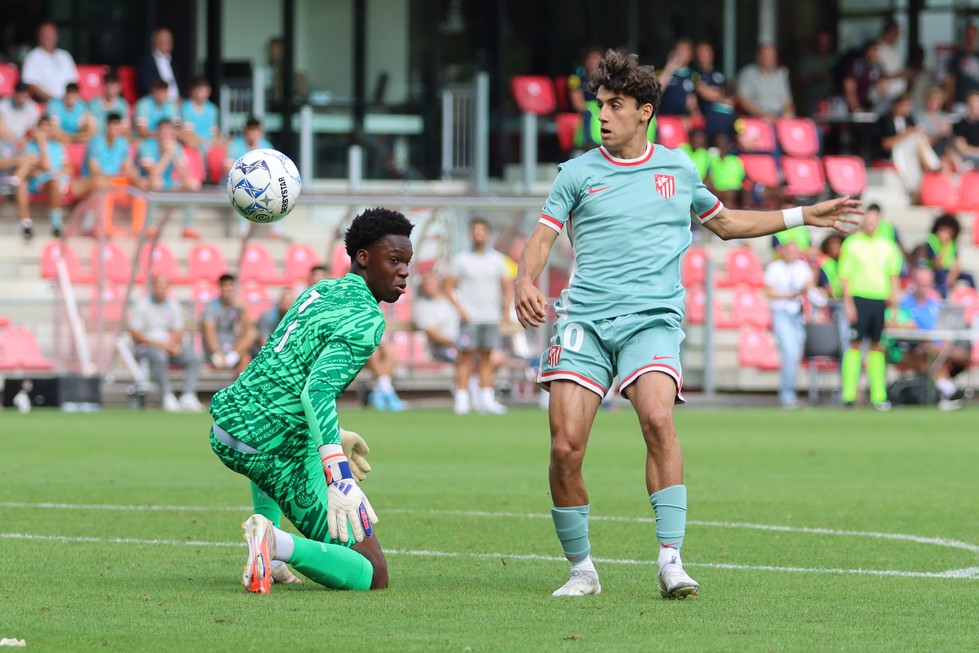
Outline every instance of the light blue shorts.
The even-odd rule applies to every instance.
[[[570,380],[604,397],[617,376],[619,380],[618,389],[620,393],[640,376],[648,372],[661,372],[673,378],[677,387],[677,401],[682,404],[682,371],[680,363],[680,346],[685,336],[676,313],[669,311],[651,311],[596,321],[573,320],[565,318],[558,320],[548,349],[542,354],[538,382],[545,390],[553,380]]]
[[[62,194],[66,193],[70,185],[71,177],[60,172],[47,171],[29,179],[28,185],[28,189],[31,194],[38,194],[45,191],[44,184],[51,180],[55,180],[59,182],[59,186]]]

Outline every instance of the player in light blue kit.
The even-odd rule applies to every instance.
[[[550,391],[551,458],[549,474],[555,528],[567,559],[572,563],[570,578],[554,596],[576,596],[601,593],[599,578],[591,559],[588,532],[589,501],[581,471],[589,432],[602,399],[617,374],[620,392],[630,400],[636,410],[647,449],[646,486],[656,518],[656,534],[660,544],[658,584],[663,598],[681,598],[699,593],[699,585],[684,571],[679,554],[685,532],[687,502],[682,456],[673,421],[673,404],[683,401],[680,356],[685,291],[680,280],[680,263],[690,243],[691,213],[722,239],[760,237],[803,224],[845,230],[857,220],[844,214],[859,213],[859,202],[845,197],[783,211],[737,211],[726,208],[706,188],[686,154],[646,142],[647,127],[663,95],[653,67],[639,65],[637,57],[608,50],[589,84],[598,101],[602,146],[561,165],[538,224],[523,251],[515,284],[516,311],[523,327],[538,327],[546,322],[547,299],[534,285],[560,232],[566,228],[575,252],[575,273],[554,308],[558,318],[549,349],[542,356],[538,381]]]

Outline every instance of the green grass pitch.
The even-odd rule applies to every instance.
[[[344,408],[343,423],[368,438],[374,470],[363,486],[381,519],[376,531],[388,555],[392,586],[378,593],[337,593],[312,584],[274,588],[271,596],[248,595],[239,583],[245,551],[238,526],[250,511],[246,481],[223,467],[207,447],[208,416],[110,411],[100,414],[0,413],[0,636],[26,639],[30,651],[579,651],[979,651],[979,432],[975,408],[949,414],[921,411],[700,410],[688,406],[677,411],[690,500],[684,560],[702,588],[699,598],[665,602],[656,591],[654,526],[642,478],[644,450],[631,409],[599,414],[585,467],[592,505],[591,539],[604,590],[602,596],[559,600],[549,596],[568,573],[549,518],[546,414],[535,410],[515,410],[503,417],[459,416],[438,409],[393,415]]]

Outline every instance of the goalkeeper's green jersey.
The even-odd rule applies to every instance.
[[[272,451],[286,439],[298,437],[314,439],[321,444],[338,444],[340,440],[336,400],[364,366],[379,344],[385,328],[384,316],[361,275],[350,273],[339,279],[324,279],[302,293],[281,320],[258,355],[232,385],[218,392],[212,400],[210,411],[216,424],[239,440],[261,451]]]

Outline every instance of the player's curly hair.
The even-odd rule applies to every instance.
[[[937,234],[938,230],[942,228],[947,228],[953,231],[952,241],[957,240],[961,230],[961,226],[959,221],[955,215],[947,213],[944,213],[935,218],[931,230],[931,234]]]
[[[380,207],[376,207],[365,211],[356,217],[352,222],[345,235],[344,241],[346,250],[351,259],[354,260],[358,251],[362,249],[368,249],[377,241],[387,235],[397,235],[410,236],[414,225],[400,212]]]
[[[589,81],[589,89],[595,94],[602,85],[612,91],[625,94],[636,99],[638,107],[648,103],[652,105],[654,115],[658,109],[662,96],[662,85],[657,77],[654,67],[646,65],[639,65],[637,54],[626,54],[610,48],[600,61],[594,74]]]

